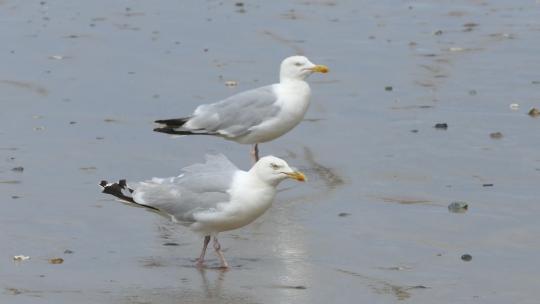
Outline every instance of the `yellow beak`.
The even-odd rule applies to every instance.
[[[306,181],[306,177],[302,172],[296,171],[291,173],[283,172],[285,174],[290,178],[295,179],[295,180],[303,182]]]
[[[329,69],[327,66],[323,65],[317,65],[310,69],[312,72],[327,73],[328,73]]]

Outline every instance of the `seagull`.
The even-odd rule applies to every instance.
[[[213,236],[213,247],[220,261],[220,267],[225,269],[229,267],[221,250],[221,246],[217,237],[220,232],[236,229],[247,225],[262,215],[271,205],[274,200],[278,184],[288,178],[300,181],[307,180],[304,174],[291,168],[284,160],[273,156],[265,156],[255,163],[249,171],[240,170],[222,154],[206,155],[206,163],[196,164],[183,168],[180,176],[165,178],[153,178],[144,182],[127,183],[125,179],[112,184],[104,180],[100,184],[103,193],[112,195],[129,205],[143,207],[166,217],[179,224],[185,226],[204,237],[203,247],[197,262],[197,267],[203,267],[206,250]]]
[[[212,104],[199,105],[190,116],[181,118],[157,120],[154,122],[163,125],[153,130],[157,132],[178,135],[212,135],[243,144],[252,144],[251,155],[255,163],[259,158],[258,144],[270,141],[285,134],[301,122],[309,106],[311,90],[305,78],[316,72],[325,74],[330,70],[324,65],[315,65],[307,58],[303,56],[291,56],[282,61],[280,71],[280,82],[278,83],[242,92]]]

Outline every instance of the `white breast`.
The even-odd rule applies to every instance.
[[[216,209],[209,212],[201,212],[193,215],[197,222],[190,227],[194,230],[207,233],[227,231],[239,228],[249,224],[262,215],[271,205],[274,199],[276,191],[274,187],[264,184],[259,181],[248,178],[248,173],[243,171],[238,173],[230,190],[231,200],[218,205]]]
[[[275,91],[278,98],[276,104],[282,108],[276,117],[265,122],[253,128],[250,133],[236,140],[238,143],[261,143],[269,141],[281,136],[291,130],[302,121],[309,106],[310,94],[311,93],[309,85],[304,81],[289,81],[275,85]]]

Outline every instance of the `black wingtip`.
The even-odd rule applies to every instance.
[[[219,134],[213,132],[199,131],[182,130],[178,130],[172,127],[162,127],[160,128],[156,128],[152,130],[155,132],[164,133],[174,135],[217,135]]]
[[[121,179],[116,183],[109,184],[106,180],[103,180],[98,184],[103,187],[102,193],[108,194],[126,202],[142,207],[156,211],[159,211],[159,209],[155,207],[147,205],[140,204],[134,201],[133,197],[131,197],[123,193],[122,190],[128,189],[130,195],[134,190],[128,187],[127,188],[127,183],[125,179]]]
[[[116,183],[109,183],[105,180],[103,180],[98,184],[103,188],[102,193],[109,194],[114,196],[125,201],[131,202],[134,203],[133,198],[125,195],[122,191],[123,190],[127,189],[132,194],[133,190],[127,187],[127,184],[125,179],[121,179],[123,180],[120,180]]]
[[[184,118],[165,119],[160,120],[156,120],[155,123],[162,124],[163,124],[169,127],[180,127],[184,125],[191,117],[182,117]]]
[[[190,131],[178,130],[172,127],[162,127],[160,128],[154,128],[153,131],[156,132],[169,134],[176,135],[191,135],[196,134]]]
[[[156,132],[164,133],[169,134],[174,134],[174,132],[176,132],[173,128],[167,127],[161,127],[159,128],[154,128],[153,131]]]
[[[120,179],[118,183],[120,187],[124,188],[127,187],[127,183],[125,179]]]

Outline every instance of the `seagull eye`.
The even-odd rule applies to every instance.
[[[271,163],[270,166],[272,169],[277,170],[280,166],[274,163]]]
[[[303,65],[303,63],[299,62],[297,62],[296,61],[295,66],[299,66],[298,67]]]

